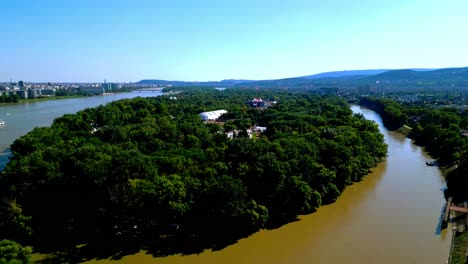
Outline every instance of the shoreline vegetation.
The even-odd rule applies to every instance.
[[[180,253],[184,254],[199,253],[206,249],[219,250],[261,229],[273,229],[296,220],[298,215],[313,213],[321,205],[334,203],[346,186],[359,181],[374,167],[386,157],[387,147],[376,124],[351,111],[348,104],[341,98],[329,96],[322,97],[301,92],[238,90],[215,91],[203,89],[190,89],[178,95],[176,100],[168,96],[119,100],[106,105],[57,118],[50,128],[37,128],[15,141],[11,148],[13,154],[0,179],[0,192],[4,201],[8,201],[0,227],[1,236],[32,246],[35,252],[53,254],[41,261],[45,263],[80,262],[93,259],[118,258],[144,250],[156,257]],[[198,115],[201,112],[226,108],[227,112],[217,123],[203,123]],[[266,108],[249,107],[246,102],[255,97],[267,98],[279,104]],[[266,127],[266,131],[250,139],[246,131],[254,125]],[[224,133],[237,130],[237,136],[231,139]]]
[[[465,264],[468,258],[468,250],[467,252],[468,246],[468,232],[466,231],[462,233],[457,233],[456,237],[455,237],[452,255],[450,264]]]
[[[439,164],[439,168],[445,177],[447,187],[444,191],[445,198],[449,200],[453,199],[454,204],[462,204],[468,202],[468,138],[466,132],[468,129],[468,110],[461,111],[455,108],[450,108],[436,109],[427,107],[415,106],[410,104],[402,105],[392,100],[367,97],[360,98],[359,104],[375,111],[381,115],[385,126],[403,134],[414,140],[416,144],[425,148],[436,161],[425,164],[435,163]],[[466,222],[463,218],[458,224],[465,225],[461,232],[456,229],[455,234],[455,239],[452,246],[451,259],[450,263],[464,263],[467,261],[468,247],[468,231],[466,231]]]
[[[424,147],[440,166],[446,177],[448,189],[445,192],[446,197],[452,196],[456,204],[461,203],[468,200],[468,177],[464,176],[468,173],[468,137],[464,134],[468,129],[468,110],[461,111],[455,108],[433,108],[408,104],[400,104],[393,100],[384,98],[362,97],[358,104],[367,107],[377,112],[382,118],[384,125],[390,130],[401,131],[407,133],[407,137],[413,139],[417,145]]]
[[[35,98],[21,99],[18,98],[17,100],[10,102],[0,102],[0,107],[5,106],[19,104],[38,102],[54,100],[70,99],[87,97],[104,95],[120,93],[130,92],[133,90],[124,89],[123,90],[119,90],[117,91],[100,94],[77,94],[63,95],[47,96],[43,96]]]
[[[79,98],[93,96],[95,95],[68,95],[66,96],[58,96],[42,97],[26,99],[20,99],[16,102],[0,102],[0,107],[5,106],[20,104],[48,101],[55,100],[70,99],[75,98]]]
[[[42,97],[27,99],[20,99],[19,103],[40,102],[44,101],[57,100],[74,98],[79,98],[93,96],[95,95],[68,95],[66,96],[56,96],[46,97]]]

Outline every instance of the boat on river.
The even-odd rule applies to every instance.
[[[430,161],[432,162],[426,161],[426,165],[429,166],[438,166],[438,162],[436,161]]]
[[[1,120],[0,121],[0,126],[4,126],[5,125],[5,121]]]

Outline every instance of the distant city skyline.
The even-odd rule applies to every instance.
[[[242,79],[259,80],[295,77],[331,71],[378,69],[468,67],[468,36],[465,28],[468,23],[468,0],[411,0],[376,1],[372,0],[331,0],[327,1],[305,0],[277,1],[256,0],[220,1],[209,0],[191,1],[185,0],[163,1],[140,0],[132,1],[115,0],[45,1],[20,0],[3,2],[0,29],[3,37],[1,43],[0,82],[18,81],[31,82],[134,82],[144,79],[156,79],[186,81],[219,81],[223,79]]]

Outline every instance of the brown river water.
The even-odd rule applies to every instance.
[[[387,131],[382,125],[380,117],[374,112],[354,105],[351,110],[364,114],[367,119],[374,120],[378,123],[389,147],[388,157],[360,182],[347,187],[335,203],[321,207],[313,214],[300,216],[298,221],[290,223],[273,230],[262,230],[223,249],[216,251],[207,250],[199,254],[189,255],[176,255],[156,258],[142,251],[134,255],[125,256],[119,260],[102,259],[89,261],[88,263],[150,263],[173,264],[262,263],[276,264],[289,263],[386,263],[390,264],[405,263],[430,263],[439,264],[446,263],[450,246],[451,232],[445,230],[438,236],[435,232],[444,201],[441,189],[445,186],[443,177],[437,167],[427,167],[424,162],[432,159],[422,149],[400,134]],[[4,119],[8,125],[0,129],[0,149],[3,154],[0,158],[6,165],[9,146],[14,139],[24,134],[35,126],[47,126],[52,122],[53,118],[88,107],[93,107],[113,100],[112,96],[89,98],[60,100],[20,106],[0,107],[0,119]],[[116,95],[115,99],[138,96],[138,94]],[[45,257],[37,254],[32,258],[36,260]]]

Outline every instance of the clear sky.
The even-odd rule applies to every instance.
[[[156,79],[198,81],[230,79],[272,79],[308,75],[321,72],[341,70],[396,68],[432,68],[468,66],[468,0],[462,0],[231,0],[195,0],[191,1],[177,0],[75,0],[2,0],[0,6],[0,81],[18,80],[31,81],[100,82],[104,80],[118,82],[133,82],[143,79]]]

